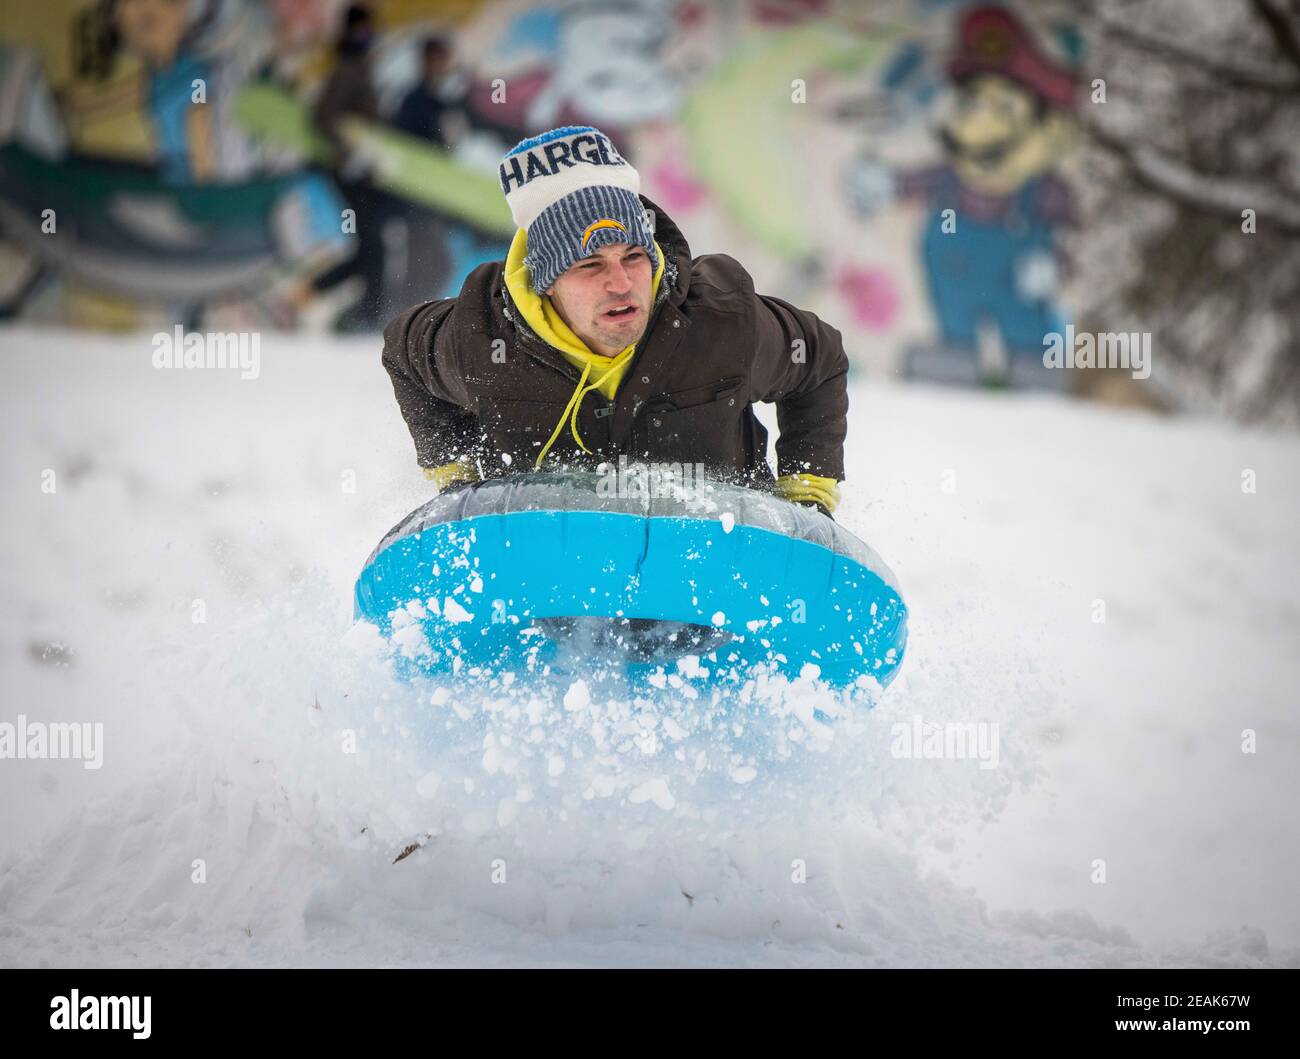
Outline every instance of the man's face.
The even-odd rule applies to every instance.
[[[653,273],[650,256],[643,247],[619,243],[602,247],[591,256],[578,261],[557,278],[547,293],[561,317],[592,351],[610,358],[640,339],[648,324]]]

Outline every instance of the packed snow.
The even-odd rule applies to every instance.
[[[875,703],[846,710],[814,680],[760,681],[725,702],[691,697],[690,673],[670,674],[649,706],[581,681],[555,690],[525,677],[494,690],[394,679],[390,644],[351,618],[352,581],[380,536],[429,496],[372,340],[262,335],[260,373],[152,368],[150,335],[107,338],[54,330],[0,331],[6,366],[0,723],[102,723],[102,768],[77,760],[0,760],[0,964],[11,966],[520,965],[969,966],[1300,965],[1299,879],[1300,687],[1300,442],[1295,437],[1036,397],[901,386],[860,374],[852,382],[847,484],[837,517],[890,563],[911,609],[911,640],[900,676]],[[981,734],[976,751],[958,755],[929,737],[965,724]]]

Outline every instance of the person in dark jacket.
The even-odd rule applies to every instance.
[[[381,302],[384,267],[382,228],[388,206],[384,195],[372,185],[366,161],[351,151],[341,134],[341,122],[348,117],[378,121],[378,104],[369,66],[369,53],[373,38],[373,21],[368,6],[354,3],[346,9],[338,42],[336,63],[313,109],[314,125],[331,146],[333,171],[340,190],[353,214],[356,249],[354,256],[317,277],[310,286],[317,292],[327,291],[355,275],[363,281],[362,298],[338,321],[341,328],[378,330],[383,312]]]
[[[639,176],[604,135],[594,128],[569,126],[520,142],[501,163],[500,179],[518,229],[505,262],[485,263],[470,273],[457,297],[421,303],[402,312],[385,330],[383,360],[424,471],[440,487],[536,468],[639,461],[700,464],[718,476],[772,489],[793,501],[834,511],[844,475],[848,361],[839,331],[776,297],[757,294],[747,270],[726,254],[692,257],[686,239],[667,215],[639,192]],[[767,460],[767,432],[753,413],[754,402],[775,402],[777,410],[776,477]]]
[[[402,131],[445,148],[451,146],[445,125],[448,116],[459,113],[464,105],[462,95],[447,84],[451,67],[451,47],[445,38],[432,37],[424,41],[422,77],[405,96],[393,120],[394,126]]]
[[[466,132],[468,125],[464,110],[465,78],[452,70],[452,48],[446,37],[435,36],[426,39],[423,46],[423,66],[421,78],[406,94],[393,120],[394,128],[444,151],[449,150]],[[451,248],[460,225],[444,212],[407,200],[391,213],[404,230],[405,238],[389,248],[387,261],[393,266],[392,274],[398,278],[390,288],[392,294],[405,300],[423,295],[432,287],[454,279],[455,257]]]

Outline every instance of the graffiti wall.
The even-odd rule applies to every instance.
[[[644,193],[675,218],[697,253],[724,251],[743,261],[765,291],[799,301],[840,328],[859,363],[916,377],[1010,385],[1052,385],[1065,374],[1042,371],[1042,335],[1067,321],[1069,266],[1063,250],[1071,220],[1070,151],[1081,58],[1072,29],[1017,8],[920,0],[866,5],[815,0],[427,3],[398,0],[362,5],[320,0],[53,0],[19,7],[0,30],[0,314],[104,328],[153,327],[167,322],[372,331],[410,302],[453,294],[475,264],[504,256],[512,230],[494,167],[517,140],[563,123],[597,124],[641,171]]]

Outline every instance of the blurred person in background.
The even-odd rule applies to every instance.
[[[333,150],[333,174],[354,216],[356,251],[353,257],[317,277],[310,286],[317,293],[327,291],[356,275],[364,284],[360,299],[340,316],[335,326],[341,330],[378,329],[381,317],[381,297],[384,269],[383,223],[386,211],[385,197],[370,182],[369,164],[348,146],[340,130],[345,117],[379,121],[378,102],[370,67],[370,52],[374,35],[373,17],[367,4],[351,4],[345,11],[336,50],[336,63],[313,109],[313,121]]]
[[[445,37],[436,36],[426,39],[423,45],[421,78],[405,96],[394,118],[393,125],[407,134],[430,142],[445,149],[455,142],[458,127],[463,124],[464,80],[453,75],[451,44]]]
[[[389,304],[404,304],[425,296],[463,275],[452,277],[455,256],[451,247],[456,219],[420,203],[406,200],[392,214],[398,238],[391,239],[387,249]],[[468,127],[464,109],[466,77],[453,69],[453,46],[445,36],[431,36],[422,43],[420,78],[404,97],[393,119],[394,127],[439,151],[449,151],[463,138]]]

